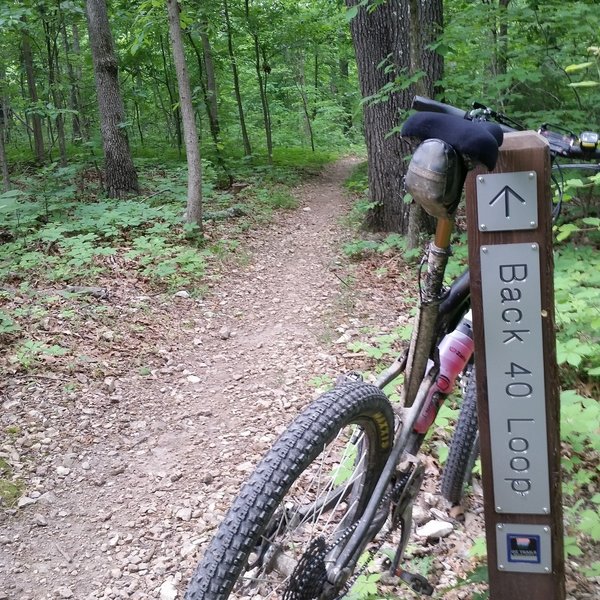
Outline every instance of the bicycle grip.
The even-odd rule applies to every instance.
[[[468,114],[466,111],[453,106],[421,96],[415,96],[412,103],[412,109],[423,112],[434,112],[454,115],[463,118],[467,118]]]

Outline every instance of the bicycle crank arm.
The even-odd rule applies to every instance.
[[[428,581],[426,578],[419,574],[411,573],[400,568],[399,568],[393,573],[410,586],[411,589],[417,593],[429,596],[433,595],[434,588]]]
[[[390,571],[395,572],[403,558],[405,549],[411,534],[412,526],[412,521],[413,503],[420,490],[425,473],[423,465],[419,462],[417,458],[412,456],[408,459],[414,466],[398,500],[392,515],[393,528],[399,523],[401,528],[401,536],[395,556]]]

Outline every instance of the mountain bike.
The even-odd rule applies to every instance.
[[[412,197],[437,219],[436,235],[423,260],[419,276],[419,304],[410,345],[371,385],[354,372],[340,376],[335,387],[318,398],[301,413],[275,443],[242,488],[206,550],[191,579],[186,595],[187,600],[223,600],[227,598],[281,598],[285,600],[331,600],[345,597],[382,549],[393,549],[384,566],[395,582],[404,582],[417,592],[431,596],[434,587],[421,575],[403,569],[403,560],[412,525],[412,507],[426,472],[418,451],[445,398],[450,394],[460,373],[466,373],[467,391],[474,377],[469,375],[473,341],[469,302],[469,274],[467,270],[447,287],[443,279],[449,257],[454,218],[468,170],[480,163],[493,170],[508,122],[502,124],[503,116],[479,105],[469,112],[418,97],[413,106],[419,111],[406,120],[401,134],[420,142],[410,161],[405,183]],[[402,402],[393,407],[383,389],[397,380],[403,373]],[[589,135],[577,142],[585,158],[600,158],[597,142]]]
[[[462,396],[461,407],[444,466],[440,486],[442,495],[453,505],[460,504],[465,489],[470,480],[479,452],[479,435],[477,409],[476,371],[472,360],[461,378]],[[579,135],[570,130],[543,122],[538,131],[548,142],[552,164],[554,186],[556,191],[556,200],[552,209],[553,222],[557,220],[560,214],[563,199],[564,171],[571,170],[600,172],[600,165],[596,161],[600,158],[598,150],[598,134],[594,132],[584,132]],[[479,103],[475,103],[467,118],[486,121],[492,119],[500,124],[504,132],[522,131],[526,129],[524,125]],[[462,116],[465,112],[442,103],[437,103],[430,99],[416,97],[415,102],[417,109]],[[578,162],[562,162],[562,159],[573,159]],[[579,162],[583,160],[593,162]]]

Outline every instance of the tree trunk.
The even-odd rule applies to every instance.
[[[398,125],[401,112],[410,106],[411,94],[409,90],[398,90],[390,93],[386,102],[364,104],[364,121],[365,137],[368,155],[368,175],[370,195],[373,207],[367,214],[364,225],[369,229],[379,231],[393,231],[407,233],[409,208],[403,201],[403,180],[407,165],[405,158],[410,152],[409,146],[396,134],[390,135],[391,130]],[[392,83],[403,70],[410,68],[410,59],[408,38],[409,28],[409,17],[406,3],[401,0],[389,0],[371,12],[361,6],[350,24],[357,62],[360,87],[363,98],[375,95],[387,84]],[[358,0],[345,0],[349,7],[359,4]]]
[[[442,0],[409,0],[410,24],[410,70],[412,74],[422,71],[425,75],[414,84],[414,93],[420,95],[433,98],[437,92],[436,87],[443,74],[443,56],[428,47],[439,37],[443,28],[443,11]],[[424,231],[432,233],[434,226],[434,219],[428,216],[421,206],[416,203],[410,204],[409,223],[407,234],[407,248],[412,249],[418,247],[420,234]]]
[[[203,17],[201,24],[200,36],[203,50],[205,71],[206,77],[207,96],[209,111],[209,115],[211,123],[211,128],[214,132],[215,138],[218,139],[220,135],[220,128],[218,114],[218,100],[217,89],[214,66],[212,55],[212,49],[208,35],[208,21]]]
[[[187,223],[196,223],[202,230],[202,199],[201,176],[201,162],[190,84],[185,60],[179,16],[179,8],[177,0],[167,0],[169,28],[172,44],[173,57],[177,76],[179,95],[179,101],[182,115],[188,170],[188,192],[186,218]]]
[[[245,12],[247,21],[250,28],[253,41],[255,60],[255,66],[259,88],[262,109],[268,160],[269,164],[272,164],[272,153],[273,155],[271,125],[269,111],[268,100],[266,92],[266,80],[270,67],[264,59],[261,65],[261,50],[258,33],[255,26],[250,23],[250,17],[249,0],[245,0]],[[265,77],[263,79],[263,70]]]
[[[112,35],[110,29],[105,0],[86,0],[86,11],[95,77],[100,117],[101,132],[105,157],[105,176],[106,192],[109,197],[123,197],[129,193],[139,193],[139,188],[137,174],[132,159],[124,124],[125,119],[124,108],[118,81],[118,65],[113,45]]]
[[[60,164],[63,167],[67,165],[66,142],[65,138],[64,119],[62,111],[62,99],[59,92],[60,84],[58,64],[58,53],[53,29],[48,21],[42,20],[45,36],[48,70],[48,85],[56,113],[55,120],[59,148]]]
[[[343,41],[343,36],[339,36],[338,41],[338,51],[341,53],[338,58],[338,68],[340,80],[340,89],[338,90],[341,94],[342,100],[342,104],[345,113],[343,121],[343,133],[347,135],[351,130],[353,126],[353,121],[352,106],[349,92],[348,94],[349,84],[349,62],[345,52]]]
[[[9,191],[11,187],[10,180],[8,164],[8,160],[6,155],[5,144],[5,125],[6,121],[4,117],[4,113],[0,113],[0,165],[2,173],[3,181],[3,192]]]
[[[499,21],[497,43],[495,50],[496,56],[496,75],[506,75],[507,71],[508,63],[507,59],[508,55],[508,33],[507,10],[510,0],[499,0]]]
[[[63,19],[60,27],[67,71],[67,75],[69,83],[68,108],[72,111],[72,142],[77,144],[81,141],[82,137],[80,117],[80,112],[79,99],[77,89],[77,81],[70,56],[71,48],[66,27]]]
[[[239,81],[239,77],[233,43],[233,38],[227,0],[224,0],[224,9],[227,33],[228,47],[228,52],[230,59],[236,100],[244,148],[244,152],[245,156],[251,156],[252,152],[246,126],[242,100],[241,95]]]
[[[80,111],[79,117],[82,130],[82,139],[85,141],[89,140],[90,136],[90,122],[89,115],[83,111],[84,106],[81,97],[81,92],[78,83],[82,80],[81,57],[78,28],[76,23],[73,23],[71,28],[73,41],[73,51],[77,58],[74,68],[76,86],[75,84],[76,103]]]
[[[212,103],[209,90],[204,80],[204,73],[206,69],[205,62],[199,49],[191,33],[188,30],[187,34],[187,38],[191,45],[196,56],[199,72],[199,83],[201,88],[208,119],[210,132],[217,152],[219,152],[219,139],[220,129],[217,117],[216,106],[212,106]]]
[[[22,38],[22,52],[27,81],[29,96],[30,100],[33,105],[37,105],[38,99],[33,62],[33,58],[28,34],[24,30]],[[45,155],[41,116],[36,113],[30,114],[34,139],[34,152],[37,164],[42,164],[45,159]]]
[[[177,146],[179,155],[181,154],[182,143],[181,118],[181,111],[175,100],[174,90],[172,88],[171,79],[169,75],[169,67],[164,47],[162,35],[159,36],[165,81],[171,105],[171,109],[174,113],[174,123],[176,135]],[[176,107],[174,112],[172,107]]]

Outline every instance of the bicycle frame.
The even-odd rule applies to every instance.
[[[330,582],[339,585],[340,579],[348,575],[342,566],[356,563],[372,537],[373,524],[377,511],[405,453],[409,456],[416,454],[425,436],[412,430],[417,418],[423,409],[429,390],[437,375],[439,366],[436,360],[435,349],[441,338],[448,332],[454,329],[461,318],[470,306],[470,276],[468,268],[446,288],[442,285],[450,251],[450,240],[454,223],[448,219],[439,219],[436,230],[436,236],[427,253],[427,271],[421,289],[419,307],[409,351],[396,359],[393,364],[376,379],[375,385],[382,389],[404,372],[405,378],[403,405],[400,422],[395,435],[394,445],[371,498],[356,528],[340,551],[330,572]],[[553,169],[568,168],[585,168],[600,171],[600,165],[583,164],[553,165]],[[394,564],[397,566],[403,554],[408,536],[404,530]],[[434,365],[426,372],[428,362],[434,359]],[[411,497],[406,508],[411,509]],[[378,530],[382,528],[384,521],[378,524]]]
[[[356,528],[339,554],[330,573],[330,582],[338,583],[340,577],[346,576],[342,565],[355,564],[372,536],[368,536],[379,507],[404,453],[412,456],[419,448],[425,435],[412,430],[416,420],[424,406],[430,388],[436,378],[439,365],[435,363],[425,374],[427,363],[431,358],[431,353],[439,335],[439,327],[447,328],[456,323],[461,312],[469,303],[469,275],[467,271],[454,281],[447,291],[443,284],[444,273],[450,253],[450,239],[453,224],[449,220],[439,219],[437,227],[435,241],[430,247],[427,258],[427,272],[422,286],[418,315],[407,359],[403,356],[396,360],[393,365],[378,378],[376,385],[382,389],[396,378],[409,364],[412,368],[412,377],[420,382],[412,399],[405,390],[404,407],[392,450],[369,502]],[[399,562],[404,550],[408,532],[403,532],[401,546],[396,556],[395,564]],[[410,497],[406,509],[412,506]]]

